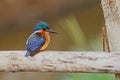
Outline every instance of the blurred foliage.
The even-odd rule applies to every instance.
[[[115,78],[113,74],[96,74],[90,73],[92,74],[86,73],[74,73],[70,74],[71,73],[64,75],[62,79],[59,80],[114,80]]]
[[[43,20],[49,24],[50,28],[52,28],[59,32],[59,34],[57,35],[50,34],[51,36],[51,42],[47,49],[48,50],[59,50],[84,51],[89,51],[98,50],[98,51],[102,50],[101,37],[101,28],[104,24],[104,22],[102,10],[100,4],[100,0],[72,0],[68,1],[62,0],[1,0],[0,3],[0,49],[3,50],[25,50],[25,44],[26,40],[28,37],[33,31],[33,29],[36,24],[39,20]],[[39,80],[114,80],[114,75],[112,74],[99,74],[79,73],[34,73],[24,72],[26,73],[20,72],[22,73],[0,73],[0,79],[3,80],[34,80],[32,79]]]
[[[80,50],[84,49],[85,51],[85,44],[86,46],[85,42],[86,44],[86,39],[84,34],[76,19],[74,15],[71,15],[67,16],[68,17],[61,19],[63,20],[59,22],[61,23],[58,24],[60,24],[62,29],[67,33],[70,38],[71,42],[72,40],[73,45],[68,48],[71,50]]]

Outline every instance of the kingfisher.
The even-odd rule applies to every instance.
[[[53,33],[57,34],[59,33],[49,28],[48,24],[42,21],[41,21],[35,26],[34,31],[28,38],[26,42],[26,48],[27,50],[25,54],[25,57],[31,56],[32,57],[38,53],[44,51],[48,45],[50,41],[50,38],[49,33]]]

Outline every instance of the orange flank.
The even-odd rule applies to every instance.
[[[49,33],[44,31],[45,30],[39,30],[38,33],[39,34],[45,38],[46,40],[44,44],[40,49],[40,51],[44,51],[48,45],[50,41]]]

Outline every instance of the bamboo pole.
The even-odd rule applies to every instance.
[[[119,37],[120,33],[120,0],[101,0],[104,15],[106,28],[107,30],[108,37],[110,45],[111,52],[112,51],[120,51],[120,35]],[[120,80],[120,74],[115,74],[116,76],[116,80]]]
[[[119,54],[120,52],[113,52],[114,54],[109,55],[108,53],[104,52],[82,52],[64,51],[45,51],[40,53],[33,57],[24,57],[24,55],[25,51],[0,51],[0,72],[80,72],[97,73],[120,73],[120,54]]]

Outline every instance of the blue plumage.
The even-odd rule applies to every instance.
[[[41,21],[35,26],[34,31],[37,31],[41,29],[48,29],[48,24],[42,21]]]
[[[40,51],[43,51],[45,48],[46,50],[46,48],[48,45],[50,41],[50,39],[48,33],[53,33],[57,34],[57,32],[51,29],[49,29],[48,24],[42,21],[41,21],[35,26],[34,30],[34,34],[33,32],[27,40],[26,45],[27,52],[26,50],[25,57],[32,56],[34,56],[36,54]]]
[[[42,36],[41,36],[35,32],[32,34],[31,34],[26,43],[26,45],[27,51],[25,55],[26,57],[30,55],[31,53],[31,55],[35,55],[44,44],[45,42],[45,38]]]

